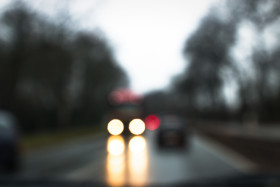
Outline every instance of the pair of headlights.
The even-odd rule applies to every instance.
[[[112,119],[108,124],[107,128],[108,132],[112,135],[119,135],[123,132],[124,128],[124,125],[121,120],[117,119]],[[140,119],[133,119],[129,124],[129,129],[131,133],[135,135],[139,135],[142,134],[145,130],[145,123]]]

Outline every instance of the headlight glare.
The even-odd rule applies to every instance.
[[[122,122],[118,119],[115,119],[111,120],[108,124],[107,128],[108,132],[112,135],[119,135],[123,132],[124,128],[124,126]]]
[[[135,119],[131,121],[129,125],[129,129],[131,133],[135,135],[139,135],[143,133],[145,130],[145,123],[140,119]]]

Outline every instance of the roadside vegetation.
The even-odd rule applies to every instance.
[[[202,20],[197,28],[190,37],[186,39],[184,47],[182,51],[186,62],[186,68],[181,75],[174,78],[169,90],[152,92],[146,96],[146,102],[145,106],[149,112],[170,112],[182,114],[188,118],[214,120],[230,120],[258,122],[269,124],[280,121],[280,117],[279,113],[280,107],[280,63],[279,58],[280,52],[279,37],[279,33],[278,29],[280,24],[279,20],[280,14],[279,7],[279,1],[275,0],[269,0],[265,1],[259,0],[240,0],[234,1],[226,0],[214,6]]]
[[[65,130],[61,130],[53,132],[53,131],[38,132],[35,134],[22,137],[21,146],[22,151],[26,153],[27,152],[39,149],[55,146],[69,142],[85,138],[93,137],[98,135],[100,134],[104,134],[104,127],[99,125],[100,126],[96,125],[97,126],[86,126],[78,128],[74,128]]]
[[[20,131],[24,134],[32,134],[43,131],[59,131],[87,126],[94,124],[99,124],[103,117],[109,109],[108,96],[115,88],[127,86],[128,80],[126,75],[116,62],[113,51],[102,32],[97,30],[91,31],[78,30],[76,25],[68,18],[62,15],[56,19],[50,18],[32,9],[22,1],[12,1],[13,3],[3,9],[0,18],[0,110],[4,110],[12,112],[18,119]],[[43,141],[44,136],[40,137]]]

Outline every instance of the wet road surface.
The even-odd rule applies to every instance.
[[[206,179],[207,178],[213,178],[236,175],[242,173],[235,166],[221,158],[212,147],[209,147],[206,142],[197,135],[193,135],[189,140],[189,144],[185,147],[181,149],[159,149],[155,141],[155,134],[152,132],[147,132],[145,136],[137,137],[131,137],[127,139],[118,136],[110,137],[103,135],[87,138],[67,144],[42,150],[35,151],[24,156],[22,169],[17,175],[22,178],[50,179],[89,180],[105,183],[114,186],[127,184],[131,185],[164,184]]]

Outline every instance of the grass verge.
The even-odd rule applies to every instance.
[[[101,126],[94,126],[90,127],[84,127],[72,129],[63,130],[51,132],[42,132],[31,135],[23,136],[22,139],[21,145],[25,153],[26,152],[31,151],[40,148],[48,147],[54,145],[65,143],[69,141],[97,134],[102,133],[103,129]]]

